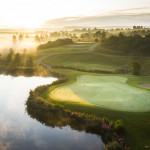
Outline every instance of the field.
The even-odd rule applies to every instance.
[[[122,119],[124,123],[126,130],[126,135],[129,143],[131,147],[131,149],[135,150],[144,149],[144,145],[149,145],[150,141],[150,129],[149,131],[150,123],[150,111],[149,113],[150,107],[149,106],[150,90],[138,86],[139,83],[150,83],[150,73],[148,67],[150,60],[148,57],[134,57],[139,61],[143,63],[142,73],[147,76],[138,76],[118,74],[102,74],[87,72],[77,71],[70,69],[57,68],[53,67],[53,71],[58,72],[64,74],[68,77],[68,82],[53,86],[48,89],[42,94],[47,102],[51,101],[62,104],[67,108],[71,109],[71,110],[94,114],[101,117],[105,117],[111,119],[111,120]],[[119,68],[121,68],[129,64],[129,63],[132,58],[127,56],[119,56],[103,54],[98,54],[94,52],[89,52],[88,50],[91,44],[86,43],[88,49],[82,48],[77,44],[80,48],[76,50],[74,43],[74,48],[70,48],[62,47],[56,48],[57,54],[54,53],[55,49],[50,49],[45,52],[41,50],[38,55],[39,59],[41,53],[43,57],[50,55],[47,57],[41,61],[47,65],[64,67],[65,66],[87,69],[88,70],[94,69],[114,71]],[[49,96],[53,96],[50,99]],[[120,103],[116,102],[120,100]]]
[[[139,57],[123,56],[119,56],[104,54],[97,53],[93,52],[85,51],[85,49],[83,49],[83,51],[80,49],[82,52],[76,51],[71,49],[69,53],[67,52],[64,52],[55,54],[49,58],[49,57],[43,60],[43,63],[48,64],[53,67],[59,66],[59,67],[63,66],[64,67],[72,67],[87,70],[99,70],[112,71],[123,70],[129,67],[132,60],[135,60],[142,64],[141,71],[143,75],[145,75],[150,74],[150,69],[149,71],[150,65],[150,61],[149,57],[143,57],[137,56]],[[67,49],[65,50],[67,51]]]
[[[94,44],[92,43],[77,43],[79,44],[74,43],[72,44],[66,45],[59,47],[51,48],[42,50],[38,50],[37,53],[38,58],[42,58],[41,57],[56,53],[72,52],[89,51],[87,50]]]

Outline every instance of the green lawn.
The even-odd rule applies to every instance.
[[[37,53],[37,57],[40,58],[46,56],[50,54],[57,53],[72,52],[73,52],[88,51],[89,49],[93,44],[94,43],[75,43],[67,45],[66,45],[59,47],[51,48],[42,50],[38,50]]]
[[[59,99],[59,100],[63,99],[67,101],[68,100],[74,102],[79,101],[79,97],[83,104],[86,102],[97,106],[109,109],[125,111],[134,112],[146,112],[150,111],[150,91],[145,90],[140,88],[129,85],[125,82],[129,79],[128,78],[119,76],[99,76],[83,75],[77,77],[77,81],[75,83],[67,85],[57,88],[53,91],[51,93],[51,97],[53,97],[53,99]],[[150,76],[149,79],[146,83],[149,81],[150,83]],[[62,96],[65,95],[65,97]]]
[[[52,66],[59,66],[72,67],[84,69],[89,70],[100,70],[113,71],[117,69],[122,66],[127,65],[127,64],[130,59],[131,58],[117,58],[114,56],[100,55],[89,53],[79,53],[69,54],[65,53],[67,54],[59,54],[46,59],[43,62]],[[119,63],[120,65],[117,64]]]
[[[133,58],[129,56],[130,57],[122,56],[117,56],[113,55],[101,54],[85,52],[81,53],[80,52],[78,53],[63,53],[57,54],[53,56],[47,58],[43,60],[43,63],[50,64],[48,65],[55,66],[72,67],[81,69],[90,70],[101,70],[110,71],[114,71],[125,68],[127,65],[129,68],[129,65],[131,61]],[[150,74],[150,58],[140,57],[135,57],[134,60],[136,60],[142,65],[141,70],[142,74]]]

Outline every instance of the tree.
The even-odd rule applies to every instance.
[[[45,37],[45,38],[49,38],[48,34],[46,32]]]
[[[133,55],[138,55],[136,54],[145,55],[150,55],[150,35],[145,35],[147,36],[143,37],[139,35],[130,36],[126,36],[121,33],[120,32],[119,36],[113,36],[113,35],[107,38],[101,39],[101,45],[112,50],[116,52],[123,53],[129,53]]]
[[[38,42],[40,42],[40,38],[37,34],[35,37],[35,41]]]
[[[13,35],[12,39],[13,43],[16,43],[17,41],[17,39],[15,35]]]
[[[90,34],[88,33],[85,33],[81,34],[80,38],[88,38],[86,39],[90,38]]]
[[[119,36],[120,39],[124,37],[123,33],[121,32],[120,31]]]
[[[21,42],[23,39],[23,35],[21,33],[19,36],[19,41]]]
[[[13,49],[10,49],[10,51],[7,57],[7,60],[9,63],[13,61],[14,57],[14,53]]]
[[[100,39],[106,38],[106,32],[104,31],[100,32],[102,31],[97,31],[94,36],[98,38],[102,38]]]
[[[95,41],[97,43],[100,41],[96,38]]]
[[[133,61],[131,64],[132,69],[132,73],[135,75],[140,75],[141,67],[141,65],[137,62]]]
[[[41,41],[42,40],[44,39],[44,35],[41,34],[40,37]]]
[[[18,53],[15,55],[14,62],[14,63],[20,65],[22,60],[20,53]]]
[[[74,32],[73,37],[73,38],[77,38],[77,36]]]
[[[51,42],[52,41],[48,41],[47,43],[42,44],[37,47],[38,50],[42,49],[46,49],[54,47],[62,46],[63,45],[72,44],[73,42],[71,39],[67,38],[65,39],[59,39],[55,41]]]
[[[35,66],[34,65],[34,62],[33,57],[29,56],[31,57],[28,57],[26,62],[26,66],[31,67]]]
[[[101,31],[97,31],[95,34],[95,37],[101,37]]]
[[[101,38],[106,38],[106,32],[104,30],[101,34]]]

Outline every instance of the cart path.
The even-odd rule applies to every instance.
[[[38,63],[44,66],[48,69],[49,69],[53,68],[49,65],[42,62],[43,60],[49,57],[50,57],[61,54],[72,54],[85,53],[91,53],[98,44],[99,43],[95,43],[92,47],[90,47],[88,51],[74,52],[68,52],[60,53],[56,53],[50,54],[41,58],[37,60]]]

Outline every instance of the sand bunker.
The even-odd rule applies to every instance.
[[[137,85],[145,88],[150,88],[150,82],[149,84],[147,83],[142,83]]]
[[[58,88],[54,90],[50,93],[50,97],[53,99],[63,101],[69,100],[67,101],[73,101],[77,103],[83,103],[89,105],[93,105],[88,102],[89,101],[84,100],[74,93],[71,89],[67,88]]]

